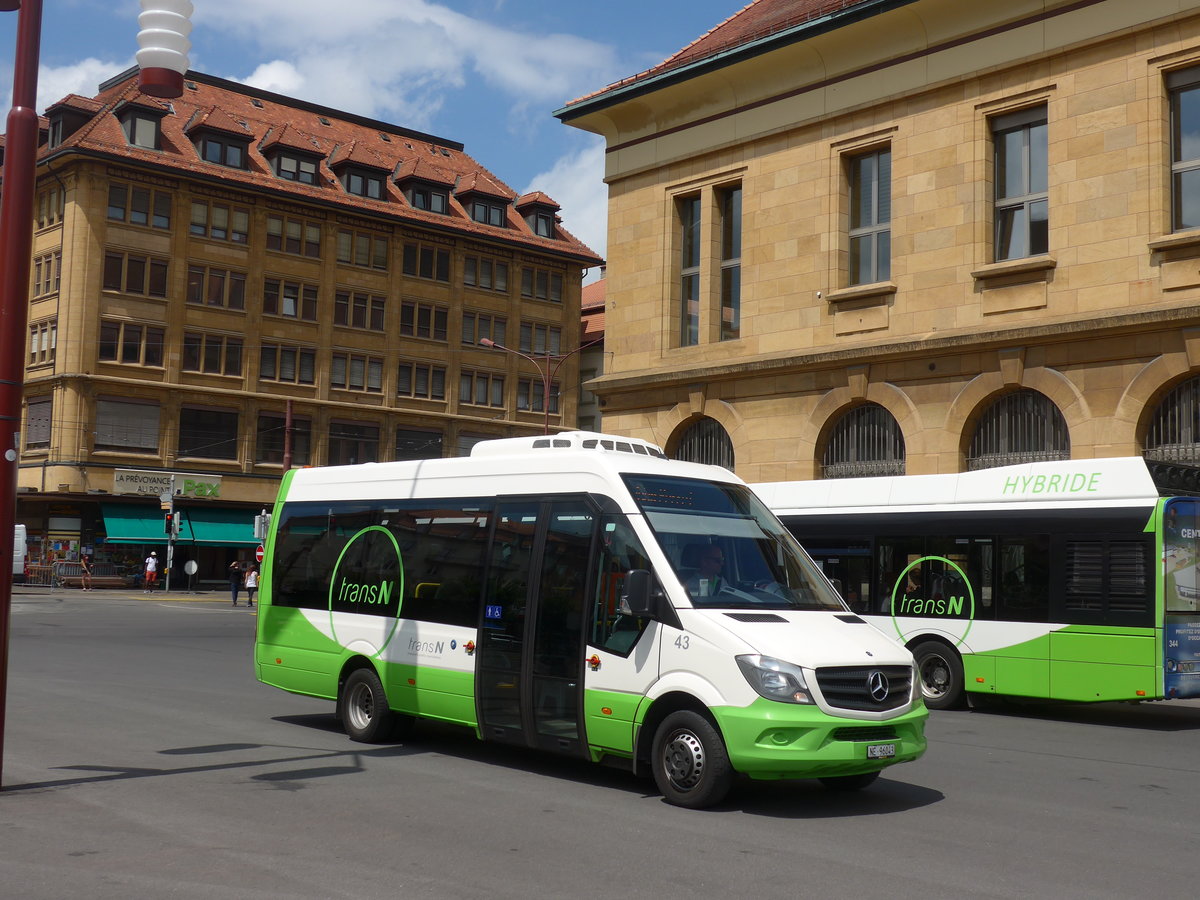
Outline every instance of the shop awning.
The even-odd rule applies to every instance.
[[[102,504],[101,508],[104,519],[107,543],[144,544],[167,544],[164,522],[166,512],[156,507],[144,505],[132,505]],[[176,541],[192,542],[192,535],[186,516],[181,521],[181,532]]]
[[[184,521],[185,525],[190,525],[189,539],[199,546],[256,546],[261,542],[254,537],[255,511],[225,508],[190,507],[185,510]]]

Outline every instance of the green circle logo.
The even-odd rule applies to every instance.
[[[404,584],[404,570],[401,551],[393,534],[383,526],[367,526],[353,535],[342,550],[333,569],[329,585],[330,628],[334,639],[344,646],[350,641],[364,640],[374,644],[369,628],[355,627],[355,634],[338,635],[335,614],[339,612],[354,613],[389,620],[382,639],[375,648],[374,655],[382,653],[395,634],[401,609]]]
[[[947,627],[945,631],[954,638],[956,647],[963,644],[972,626],[975,614],[975,597],[972,584],[963,569],[950,559],[940,556],[924,556],[910,563],[898,576],[892,592],[891,615],[893,626],[902,643],[908,640],[900,628],[898,618],[905,617],[932,619],[948,623],[958,623],[963,626],[962,634],[955,637],[955,629]],[[942,587],[927,592],[919,587],[923,594],[910,596],[907,586],[909,573],[927,562],[940,563],[945,567],[941,575]],[[956,578],[947,577],[947,568],[957,574]],[[965,592],[954,592],[960,586]]]

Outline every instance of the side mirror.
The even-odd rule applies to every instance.
[[[652,595],[653,579],[650,571],[643,569],[633,569],[628,572],[625,584],[626,594],[624,599],[631,615],[639,617],[653,617],[653,608]]]

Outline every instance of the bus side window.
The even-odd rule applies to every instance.
[[[999,596],[997,618],[1001,620],[1034,621],[1047,621],[1049,617],[1050,598],[1049,583],[1049,537],[1045,535],[1032,535],[1025,537],[1000,539],[997,569],[997,592]]]
[[[626,657],[648,625],[650,620],[632,616],[622,610],[621,599],[624,593],[627,574],[631,569],[650,569],[650,563],[639,540],[626,520],[621,516],[609,515],[602,520],[597,569],[594,575],[593,606],[589,631],[589,644]]]

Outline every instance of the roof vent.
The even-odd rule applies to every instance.
[[[330,126],[330,121],[326,118],[318,115],[318,121],[321,125],[326,126]]]
[[[497,439],[478,442],[471,450],[471,457],[511,455],[533,450],[584,449],[610,451],[646,457],[667,458],[659,446],[637,439],[616,437],[592,432],[575,431],[562,433],[550,437]]]
[[[194,82],[190,81],[185,81],[184,83],[186,88],[193,91],[197,91],[197,86]]]
[[[391,137],[387,134],[380,131],[379,135],[381,139],[385,142],[391,142]]]
[[[253,106],[260,109],[264,108],[263,103],[259,99],[255,98],[251,98],[251,102]]]

